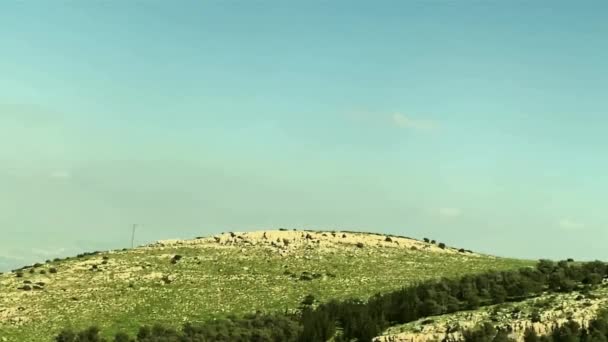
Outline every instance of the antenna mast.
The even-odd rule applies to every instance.
[[[132,234],[131,245],[131,249],[135,248],[134,247],[135,232],[138,225],[139,224],[133,224],[132,229]]]

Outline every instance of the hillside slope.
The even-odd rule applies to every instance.
[[[476,310],[464,311],[427,318],[423,318],[419,320],[387,329],[382,335],[373,340],[377,342],[421,342],[444,341],[463,341],[462,331],[474,329],[484,323],[489,323],[498,328],[503,328],[510,332],[508,336],[518,342],[524,342],[524,334],[527,328],[533,329],[539,336],[551,334],[554,328],[562,325],[571,320],[586,328],[600,311],[607,308],[608,302],[608,283],[604,282],[603,286],[595,289],[587,293],[574,291],[567,293],[548,293],[538,297],[522,301],[482,307]]]
[[[311,294],[319,301],[352,297],[366,298],[375,293],[389,291],[418,281],[441,277],[452,277],[491,270],[506,270],[534,264],[529,261],[499,258],[461,251],[403,237],[347,232],[263,231],[242,233],[228,233],[192,240],[168,240],[130,250],[102,252],[56,261],[0,276],[0,338],[4,341],[48,341],[63,327],[83,328],[95,324],[102,328],[104,334],[112,334],[119,330],[132,332],[141,325],[159,322],[175,326],[187,321],[196,322],[233,313],[240,314],[261,310],[267,312],[296,309],[305,296]]]

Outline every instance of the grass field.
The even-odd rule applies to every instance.
[[[289,231],[268,231],[221,235],[185,241],[167,241],[126,251],[113,251],[52,262],[36,267],[32,273],[26,268],[21,278],[13,273],[0,275],[0,337],[5,341],[50,341],[55,334],[64,327],[83,328],[95,324],[108,336],[119,330],[134,333],[139,325],[160,322],[177,327],[187,321],[195,322],[230,314],[240,314],[260,310],[267,312],[296,309],[305,295],[312,294],[319,301],[348,298],[367,298],[375,293],[389,291],[419,281],[441,277],[453,277],[492,270],[506,270],[532,265],[534,261],[499,258],[445,248],[412,239],[369,234]],[[27,291],[19,288],[25,285],[40,288]]]

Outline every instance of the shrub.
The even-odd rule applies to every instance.
[[[171,259],[171,263],[174,264],[175,264],[183,258],[181,255],[176,255]]]
[[[392,238],[388,236],[385,238],[385,242],[391,242],[394,240],[390,239]]]
[[[305,272],[300,275],[299,280],[304,281],[312,281],[313,279],[313,277],[309,274],[306,272]]]
[[[363,248],[364,246],[365,245],[361,242],[359,242],[355,245],[359,248]]]
[[[310,294],[306,296],[301,303],[302,305],[309,306],[313,304],[315,300],[315,297],[312,295]]]
[[[34,274],[35,272],[35,271],[33,268],[29,270],[29,272],[30,274]]]
[[[72,342],[76,341],[77,336],[75,332],[71,330],[67,329],[66,329],[64,330],[63,330],[56,336],[55,341],[58,342]]]
[[[57,268],[53,267],[52,266],[49,270],[49,273],[54,274],[58,273],[57,272]]]
[[[439,243],[438,246],[439,248],[443,249],[447,248],[446,247],[445,243]]]
[[[429,239],[425,237],[424,239],[423,237],[423,241],[427,243],[431,242],[430,241]]]
[[[436,241],[435,240],[431,240],[430,243],[432,244],[436,244]]]
[[[114,338],[114,342],[128,342],[132,341],[128,335],[127,334],[123,332],[120,332],[116,334]]]
[[[460,248],[458,251],[461,253],[465,253],[466,252],[464,248]]]
[[[29,285],[23,285],[23,286],[18,289],[20,289],[26,291],[31,291],[32,289],[33,288]]]
[[[22,278],[24,275],[25,274],[21,271],[17,271],[19,272],[16,272],[16,277],[18,278]]]
[[[40,272],[38,272],[42,275],[45,275],[47,273],[46,270],[40,270]]]
[[[533,327],[529,327],[525,330],[524,335],[524,342],[538,342],[541,340],[540,339]]]
[[[109,260],[109,256],[103,256],[102,259],[105,260]]]

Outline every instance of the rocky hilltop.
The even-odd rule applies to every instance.
[[[246,247],[251,246],[266,247],[284,256],[299,250],[303,247],[316,249],[320,252],[329,252],[341,248],[355,247],[362,248],[366,247],[385,248],[407,249],[415,251],[422,251],[436,253],[466,254],[468,256],[478,256],[480,255],[471,251],[427,242],[400,236],[353,232],[331,232],[284,230],[271,230],[269,231],[239,232],[231,232],[219,234],[211,237],[203,237],[192,240],[162,240],[146,246],[144,248],[186,247],[207,246],[230,247]]]

